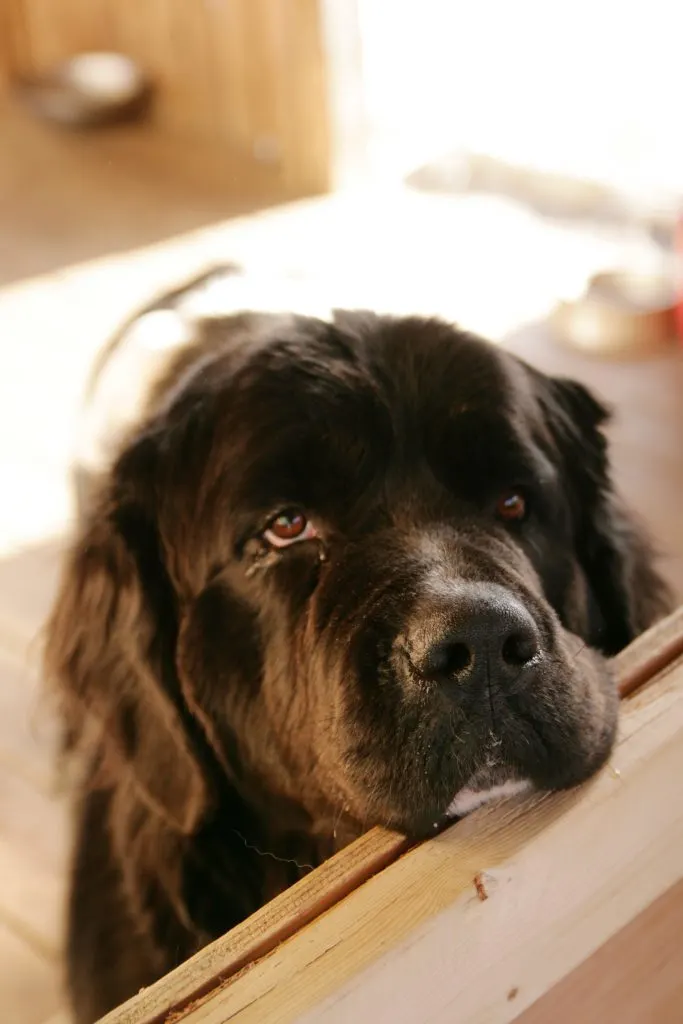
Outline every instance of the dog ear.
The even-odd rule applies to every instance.
[[[113,810],[126,833],[125,820],[133,827],[143,805],[175,832],[186,835],[195,831],[208,801],[203,775],[193,751],[173,666],[176,628],[173,591],[165,572],[154,527],[139,505],[113,483],[94,507],[66,562],[59,591],[47,629],[45,656],[46,677],[61,704],[66,752],[80,755],[87,783],[111,790]]]
[[[574,522],[576,551],[601,617],[594,643],[607,654],[614,654],[670,610],[673,603],[668,588],[656,570],[653,550],[644,530],[618,497],[612,484],[607,439],[603,430],[609,418],[608,410],[582,385],[569,379],[555,378],[546,381],[543,400],[547,420],[561,455],[563,475],[567,481]]]

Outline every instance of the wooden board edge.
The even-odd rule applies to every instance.
[[[683,1003],[683,944],[679,941],[683,930],[683,879],[668,889],[519,1015],[514,1018],[515,1024],[571,1024],[609,1021],[657,1021],[663,1024],[681,1020]]]
[[[613,664],[618,683],[621,698],[629,696],[683,654],[683,604],[668,616],[643,633],[613,659]]]
[[[213,989],[223,985],[250,964],[264,956],[392,863],[412,847],[405,837],[375,827],[269,903],[225,935],[211,943],[157,982],[102,1018],[101,1024],[160,1024],[178,1015]],[[683,606],[644,634],[613,660],[621,697],[633,694],[683,652]]]
[[[379,828],[375,828],[335,855],[220,938],[211,943],[157,982],[103,1017],[100,1024],[160,1024],[239,972],[255,960],[264,956],[398,858],[412,845],[404,836]]]
[[[608,768],[577,790],[513,799],[477,812],[415,848],[259,962],[172,1018],[174,1024],[217,1024],[228,1020],[245,1024],[341,1024],[354,1020],[391,1020],[393,1024],[411,1024],[415,1021],[507,1024],[682,878],[683,802],[652,797],[669,791],[683,770],[683,664],[679,661],[625,706],[624,723],[614,757],[619,773]],[[511,989],[518,989],[514,1007],[507,1000]]]

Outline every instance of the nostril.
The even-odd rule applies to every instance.
[[[457,642],[453,643],[444,643],[435,645],[429,653],[425,667],[428,675],[449,676],[456,676],[461,674],[469,668],[473,661],[473,655],[471,649],[464,643]]]
[[[536,636],[531,631],[518,631],[508,636],[502,647],[502,658],[507,665],[521,667],[529,662],[538,652],[538,644]]]

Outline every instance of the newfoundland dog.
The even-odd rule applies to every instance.
[[[66,750],[77,767],[76,833],[69,904],[68,973],[77,1022],[88,1024],[218,936],[374,824],[420,837],[496,794],[575,786],[603,766],[614,742],[618,701],[608,659],[667,610],[668,600],[645,541],[611,486],[602,406],[577,382],[546,377],[504,351],[441,321],[336,311],[316,316],[254,312],[218,316],[207,297],[215,283],[232,281],[238,307],[240,278],[219,269],[149,306],[120,333],[101,359],[90,393],[78,468],[81,518],[48,628],[45,671],[60,700]]]

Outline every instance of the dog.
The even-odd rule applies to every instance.
[[[141,311],[105,353],[90,393],[89,435],[78,464],[81,517],[47,630],[45,674],[60,703],[66,753],[76,767],[76,815],[67,943],[68,981],[77,1024],[89,1024],[230,928],[374,824],[420,838],[492,797],[521,791],[572,788],[596,773],[611,755],[619,700],[608,660],[671,607],[648,541],[612,487],[604,427],[608,412],[580,383],[546,376],[495,346],[437,319],[387,317],[361,311],[214,314],[196,299],[213,279],[239,278],[221,267]],[[106,415],[92,412],[116,378],[130,401]],[[132,371],[134,352],[145,354],[145,370]]]

